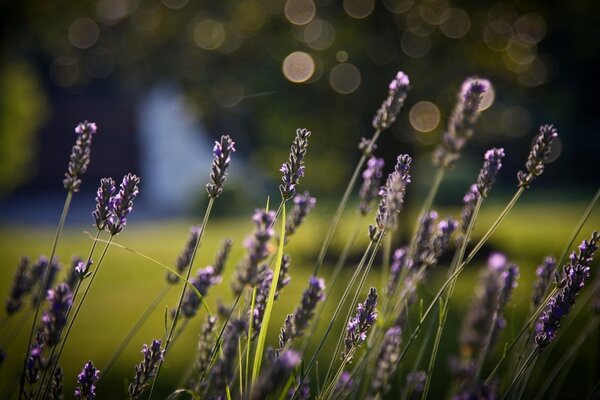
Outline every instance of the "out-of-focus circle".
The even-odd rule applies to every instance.
[[[495,51],[504,51],[508,44],[508,42],[512,36],[512,27],[505,22],[501,21],[492,21],[484,28],[483,33],[483,39],[487,46],[491,49]]]
[[[440,21],[439,20],[439,16],[437,12],[432,7],[425,5],[421,5],[418,9],[419,13],[421,17],[427,24],[434,25],[438,25]]]
[[[290,81],[296,83],[306,82],[315,73],[315,63],[312,57],[308,53],[298,51],[290,54],[283,60],[282,70],[285,77]]]
[[[518,81],[523,85],[527,87],[533,87],[541,85],[547,82],[549,73],[548,67],[546,62],[538,57],[536,57],[529,67],[529,68],[517,75]]]
[[[355,91],[360,86],[361,80],[361,74],[357,67],[349,63],[340,63],[332,68],[329,75],[329,82],[332,88],[337,92],[341,94],[349,94]]]
[[[415,7],[409,11],[405,18],[405,23],[408,30],[412,33],[418,36],[427,36],[433,32],[436,28],[436,26],[428,23],[423,17],[420,11],[421,7]]]
[[[519,106],[513,106],[505,109],[500,115],[500,123],[503,127],[503,130],[506,135],[513,137],[520,137],[526,134],[530,131],[532,124],[532,118],[528,110]]]
[[[546,34],[546,22],[540,15],[533,13],[528,13],[516,20],[513,25],[517,33],[521,39],[531,44],[535,44],[541,41]]]
[[[214,100],[223,107],[231,108],[239,104],[243,97],[244,93],[244,89],[241,83],[236,78],[226,78],[217,82],[213,85],[212,92]]]
[[[102,78],[107,76],[114,70],[114,57],[110,50],[102,47],[96,47],[88,52],[85,57],[84,62],[85,69],[89,75],[95,78]]]
[[[361,19],[366,17],[370,15],[374,9],[375,4],[373,0],[344,0],[343,5],[345,12],[350,16],[357,19]]]
[[[415,58],[421,58],[425,56],[429,51],[431,47],[431,39],[427,36],[418,36],[411,32],[407,31],[402,34],[401,40],[401,47],[404,53],[410,57]]]
[[[98,39],[99,35],[99,28],[95,21],[89,18],[80,18],[71,23],[68,33],[69,41],[76,47],[82,49],[88,48],[94,45]]]
[[[162,19],[162,14],[160,6],[147,6],[138,8],[133,14],[131,18],[133,23],[135,27],[141,31],[150,31],[156,28],[160,23]]]
[[[461,89],[461,93],[465,93],[471,84],[476,81],[483,85],[485,89],[479,107],[479,111],[483,111],[488,109],[493,103],[495,99],[495,90],[493,86],[489,80],[483,78],[475,77],[470,77],[464,81]]]
[[[413,105],[409,113],[409,120],[412,127],[416,130],[423,133],[429,132],[435,129],[439,125],[440,119],[440,112],[438,107],[433,103],[426,101],[421,101]]]
[[[54,84],[61,87],[68,87],[76,83],[79,77],[79,67],[77,62],[74,58],[66,56],[62,56],[54,59],[50,67],[50,77]]]
[[[220,47],[223,43],[225,39],[225,28],[219,21],[212,19],[206,19],[197,23],[195,27],[194,26],[193,37],[194,41],[198,47],[207,50],[214,50]]]
[[[310,47],[316,50],[324,50],[330,47],[335,42],[335,30],[332,24],[324,20],[319,19],[315,19],[306,25],[304,29],[303,39]]]
[[[112,24],[116,23],[123,18],[129,14],[132,10],[132,2],[123,0],[98,0],[95,5],[96,14],[101,21],[107,24]]]
[[[167,8],[174,9],[179,9],[183,7],[187,4],[189,0],[162,0],[162,2]]]
[[[440,29],[447,37],[456,39],[465,36],[469,31],[471,23],[467,12],[459,8],[449,8],[444,11],[440,17],[441,24],[440,25]]]
[[[292,24],[299,25],[303,25],[307,24],[313,20],[316,14],[316,8],[315,3],[311,0],[288,0],[284,7],[284,13],[286,17]]]
[[[513,36],[509,42],[506,51],[507,56],[515,63],[520,64],[530,64],[535,59],[537,52],[537,47],[535,44],[527,43],[522,40],[520,40],[517,36]]]
[[[384,6],[391,12],[397,14],[401,14],[407,12],[412,6],[415,0],[383,0]]]
[[[348,59],[348,54],[346,51],[342,50],[341,50],[336,53],[336,59],[337,61],[342,63],[347,61]]]
[[[252,32],[256,31],[262,27],[266,19],[266,12],[261,4],[254,0],[247,0],[238,3],[235,10],[233,18],[233,22],[240,27],[243,31]]]

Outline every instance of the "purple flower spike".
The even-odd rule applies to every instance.
[[[408,259],[407,261],[408,247],[403,247],[398,249],[394,252],[393,257],[392,263],[390,267],[390,275],[388,283],[386,290],[386,295],[391,296],[395,293],[400,277],[402,270],[406,267]]]
[[[102,178],[100,182],[100,186],[97,191],[96,200],[96,207],[93,213],[94,223],[98,230],[103,230],[107,224],[110,212],[110,201],[114,196],[116,189],[114,180],[111,178]]]
[[[289,156],[288,161],[281,166],[280,170],[283,174],[282,179],[282,183],[279,187],[283,200],[287,200],[293,197],[296,191],[296,187],[299,181],[299,178],[304,176],[304,160],[308,145],[308,139],[312,133],[306,129],[297,129],[295,138],[293,142]]]
[[[72,304],[73,295],[69,286],[65,283],[61,283],[54,289],[49,290],[48,293],[47,299],[50,304],[49,309],[42,315],[43,331],[43,336],[48,347],[56,346],[59,342],[61,333],[67,321],[67,314]]]
[[[292,350],[287,350],[280,354],[279,358],[276,358],[271,367],[260,376],[256,385],[252,389],[251,399],[257,400],[266,398],[277,389],[280,385],[284,385],[296,367],[300,364],[301,358],[300,354]]]
[[[221,280],[220,276],[215,276],[213,266],[208,266],[197,271],[195,278],[194,276],[190,281],[191,285],[198,290],[202,297],[206,296],[210,287],[220,282]],[[188,289],[186,291],[184,299],[181,306],[181,315],[185,318],[191,318],[196,315],[198,309],[201,304],[201,300],[195,291]],[[174,314],[175,310],[173,310]]]
[[[485,153],[483,166],[477,178],[477,188],[482,197],[487,197],[496,178],[496,176],[502,166],[501,159],[505,156],[504,149],[500,148],[494,148],[489,150]]]
[[[400,348],[402,329],[398,326],[393,326],[386,331],[377,360],[375,373],[370,387],[371,398],[379,394],[385,395],[390,387],[389,380],[394,374],[400,354]]]
[[[150,380],[155,376],[158,365],[163,359],[165,350],[161,349],[161,340],[153,340],[151,347],[145,344],[144,343],[142,351],[144,358],[142,362],[135,367],[135,375],[134,382],[129,385],[128,390],[131,399],[136,399],[140,398],[147,386]]]
[[[460,227],[460,231],[457,240],[459,246],[466,237],[467,231],[472,219],[476,204],[480,197],[481,196],[478,188],[477,184],[470,185],[470,187],[468,192],[464,195],[463,200],[463,207],[461,212]]]
[[[121,232],[127,221],[127,215],[132,212],[133,202],[139,192],[138,186],[140,182],[140,178],[130,173],[125,175],[121,184],[119,192],[111,198],[109,216],[107,223],[107,227],[109,231],[113,236]]]
[[[200,228],[195,226],[190,229],[190,232],[186,243],[182,251],[178,257],[175,262],[175,268],[178,274],[182,275],[186,270],[189,267],[193,253],[198,241],[199,236]],[[174,284],[179,281],[179,277],[176,275],[168,271],[166,277],[168,283]]]
[[[223,192],[223,185],[226,179],[227,173],[227,169],[229,168],[232,154],[236,151],[234,141],[227,135],[222,135],[220,141],[216,141],[213,149],[214,159],[211,166],[211,174],[210,176],[211,182],[206,185],[206,187],[209,197],[216,198]]]
[[[265,265],[265,269],[261,275],[261,281],[257,288],[254,308],[252,311],[252,339],[255,339],[258,335],[262,326],[263,319],[269,294],[271,287],[273,275],[273,271]]]
[[[532,298],[531,299],[533,307],[535,308],[539,307],[548,288],[555,274],[557,261],[554,257],[549,256],[544,259],[542,264],[537,267],[536,272],[536,281],[534,282]]]
[[[367,334],[377,319],[377,313],[376,309],[377,303],[377,289],[371,287],[364,303],[358,303],[356,315],[349,320],[346,330],[345,345],[345,349],[342,353],[342,359],[351,360],[356,347],[365,341],[367,337]]]
[[[225,399],[225,390],[233,377],[237,366],[236,361],[238,346],[238,340],[242,335],[246,333],[247,325],[244,320],[232,320],[226,327],[223,337],[223,343],[219,358],[211,371],[211,383],[216,390],[218,399]]]
[[[29,278],[30,262],[29,257],[22,257],[16,271],[9,296],[6,300],[6,308],[7,315],[11,315],[17,312],[22,307],[23,299],[30,291],[32,282]]]
[[[63,391],[64,387],[63,385],[64,375],[61,367],[57,367],[51,381],[50,388],[48,395],[48,400],[60,400],[64,399]]]
[[[593,231],[590,241],[584,240],[579,247],[579,254],[573,252],[569,257],[569,262],[563,267],[563,278],[560,283],[561,289],[552,297],[549,300],[544,311],[539,318],[536,324],[536,332],[535,341],[539,349],[544,349],[555,338],[557,331],[560,327],[561,319],[568,314],[576,299],[576,297],[583,287],[590,274],[590,265],[593,259],[593,254],[597,250],[600,239],[600,235],[597,231]]]
[[[49,263],[48,258],[44,256],[40,256],[37,262],[32,266],[30,278],[33,286],[36,288],[32,290],[31,297],[32,305],[35,306],[40,298],[45,298],[48,290],[52,287],[57,276],[61,268],[61,266],[56,258],[53,259],[51,263]],[[47,281],[45,287],[41,287],[44,275],[47,274]]]
[[[84,366],[80,374],[78,375],[77,382],[79,386],[75,388],[74,394],[76,399],[89,400],[93,400],[96,396],[96,384],[100,377],[100,371],[96,369],[92,361],[88,361]]]
[[[389,85],[389,90],[388,95],[376,113],[372,122],[372,126],[376,129],[382,131],[390,127],[394,123],[399,112],[404,104],[410,85],[409,77],[400,70]]]
[[[304,221],[309,212],[315,207],[317,201],[315,197],[310,196],[310,192],[306,191],[302,194],[296,195],[293,200],[294,204],[289,216],[287,217],[285,229],[285,235],[286,239],[290,236],[294,234],[299,227]]]
[[[89,271],[91,267],[92,263],[92,260],[88,260],[88,262],[84,262],[83,260],[79,260],[74,268],[75,272],[75,274],[79,280],[82,280],[88,277],[90,273]]]
[[[315,276],[310,276],[308,288],[304,291],[300,305],[296,308],[293,319],[294,323],[294,337],[299,337],[303,335],[305,330],[308,326],[313,316],[317,305],[324,297],[325,285],[323,279],[316,278]]]
[[[539,133],[532,148],[525,166],[526,171],[519,171],[517,175],[519,183],[519,187],[529,187],[535,178],[539,176],[543,173],[545,164],[551,151],[552,142],[558,137],[557,129],[552,125],[542,125],[539,130]]]
[[[97,124],[86,121],[77,125],[75,129],[77,136],[75,144],[72,148],[68,167],[63,184],[66,189],[71,192],[78,192],[81,185],[81,176],[85,173],[90,162],[91,146],[93,137],[97,131]]]
[[[354,387],[354,382],[351,375],[348,371],[344,371],[335,387],[334,392],[333,398],[349,398],[350,395]]]
[[[359,206],[359,210],[362,215],[366,215],[370,212],[373,201],[377,198],[381,186],[382,170],[384,166],[384,160],[381,158],[371,157],[367,162],[367,168],[362,172],[363,183],[359,192],[359,197],[360,201]]]

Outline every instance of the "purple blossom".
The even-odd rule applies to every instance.
[[[487,151],[484,156],[484,163],[477,179],[477,187],[479,192],[483,198],[487,197],[491,188],[502,165],[502,159],[505,155],[503,148],[494,148]]]
[[[202,297],[206,296],[210,287],[220,282],[221,280],[220,276],[215,276],[213,266],[208,266],[199,270],[198,270],[195,276],[190,280],[190,284],[199,292]],[[191,318],[196,315],[198,309],[201,304],[202,300],[195,291],[187,288],[184,299],[181,305],[181,315],[185,318]]]
[[[555,257],[547,256],[544,260],[542,264],[537,267],[536,272],[536,280],[533,286],[533,293],[531,299],[533,308],[537,308],[541,304],[552,280],[555,274],[556,268],[557,266]]]
[[[97,191],[96,200],[96,207],[92,214],[94,220],[94,224],[98,230],[104,230],[108,221],[110,214],[110,202],[115,194],[116,189],[114,180],[111,178],[101,178],[100,185]]]
[[[285,233],[286,240],[290,236],[294,234],[300,225],[301,225],[308,214],[316,205],[316,198],[312,197],[308,191],[306,191],[302,194],[298,194],[293,198],[294,205],[289,215],[286,220]]]
[[[220,137],[220,141],[216,141],[213,149],[214,159],[211,165],[211,172],[210,176],[211,182],[206,185],[206,187],[209,197],[216,198],[223,192],[223,185],[227,176],[227,169],[229,168],[232,154],[236,151],[235,144],[227,134]]]
[[[29,276],[30,262],[28,257],[23,256],[20,261],[15,274],[8,298],[6,299],[5,308],[8,316],[17,312],[22,307],[23,299],[31,290],[32,283]]]
[[[294,323],[294,337],[299,337],[303,335],[304,331],[308,326],[313,316],[317,305],[324,297],[325,284],[323,279],[316,278],[315,276],[310,276],[308,288],[304,291],[300,305],[296,308],[293,319]]]
[[[299,179],[299,178],[304,176],[304,160],[308,145],[308,139],[312,133],[306,129],[297,129],[295,138],[292,144],[289,156],[288,161],[281,166],[280,170],[283,174],[282,179],[282,183],[279,187],[283,200],[288,200],[294,196]]]
[[[50,305],[47,311],[43,314],[42,319],[43,328],[42,329],[45,342],[48,347],[56,346],[59,342],[62,331],[67,321],[68,312],[72,304],[73,296],[71,289],[66,283],[60,283],[56,288],[48,291],[47,299]]]
[[[46,366],[46,362],[43,358],[44,343],[43,334],[40,332],[38,332],[35,339],[30,345],[28,356],[26,362],[26,372],[25,377],[27,381],[31,384],[35,384],[40,378],[40,370]]]
[[[395,77],[389,85],[388,89],[389,89],[388,95],[376,113],[372,122],[372,126],[376,129],[382,131],[390,127],[394,122],[404,103],[410,86],[410,82],[408,76],[399,70]]]
[[[593,231],[590,241],[584,240],[579,247],[579,254],[572,252],[567,263],[563,269],[563,280],[560,282],[561,288],[554,296],[549,299],[544,311],[540,316],[536,324],[536,330],[535,342],[540,349],[545,348],[555,338],[557,331],[560,327],[561,319],[568,314],[576,299],[576,297],[584,285],[585,281],[590,276],[590,265],[592,261],[594,252],[598,247],[598,242],[600,239],[600,235],[597,231]]]
[[[228,259],[230,254],[233,243],[231,239],[226,238],[223,241],[219,250],[216,255],[214,265],[213,264],[215,274],[220,276],[223,272]]]
[[[210,383],[216,390],[217,396],[225,394],[225,388],[232,380],[237,364],[236,360],[238,349],[238,339],[247,331],[247,323],[243,320],[233,319],[226,327],[223,337],[223,342],[219,358],[212,369]]]
[[[542,125],[539,129],[539,133],[536,138],[529,155],[525,167],[526,171],[519,171],[517,175],[519,183],[519,187],[529,187],[535,178],[539,176],[543,173],[545,164],[550,154],[553,141],[558,137],[557,129],[552,125]]]
[[[414,246],[413,261],[416,266],[428,265],[434,257],[433,251],[433,239],[436,232],[436,222],[438,218],[438,213],[433,210],[425,213],[421,218],[415,239]]]
[[[273,275],[273,271],[265,265],[265,269],[261,276],[261,281],[257,288],[256,293],[254,309],[252,311],[252,319],[253,323],[252,330],[252,339],[255,339],[258,335],[262,326],[262,321],[266,310],[266,306],[272,282]]]
[[[415,371],[407,374],[406,378],[406,382],[407,386],[412,388],[416,393],[422,393],[424,389],[426,380],[427,380],[427,375],[425,371]]]
[[[294,314],[288,314],[280,331],[279,340],[279,347],[276,351],[277,357],[284,348],[288,342],[292,340],[295,334],[294,329]]]
[[[159,340],[153,340],[151,346],[144,344],[142,349],[143,357],[143,361],[135,367],[135,377],[133,383],[129,384],[128,391],[131,399],[138,399],[147,387],[150,380],[156,375],[156,371],[159,363],[163,361],[165,351],[161,347],[162,342]]]
[[[203,325],[199,336],[196,360],[194,365],[199,376],[205,373],[210,363],[213,349],[216,339],[214,334],[218,318],[208,315],[206,321]]]
[[[288,285],[291,280],[289,273],[290,268],[291,264],[291,257],[287,254],[283,254],[282,259],[279,276],[278,278],[276,291],[275,294],[275,299],[277,299],[281,290]]]
[[[252,389],[251,399],[264,399],[276,391],[278,387],[285,385],[289,377],[298,365],[300,364],[301,358],[300,354],[292,350],[287,350],[282,352],[279,357],[275,359],[270,368],[261,374],[256,385]]]
[[[468,78],[463,84],[461,90],[458,95],[458,100],[449,120],[447,129],[443,135],[441,144],[436,148],[433,158],[434,165],[445,168],[452,166],[460,156],[460,152],[468,140],[473,134],[474,127],[480,114],[480,106],[484,94],[491,86],[488,80],[476,78]]]
[[[374,152],[376,151],[377,147],[376,143],[372,143],[372,140],[364,137],[362,137],[358,145],[358,149],[367,157],[371,157]]]
[[[398,326],[393,326],[386,331],[377,359],[375,367],[375,372],[371,384],[370,390],[371,398],[378,394],[385,395],[389,389],[389,380],[394,375],[400,354],[400,348],[402,329]]]
[[[367,338],[367,334],[377,319],[377,312],[376,308],[377,304],[377,291],[375,288],[371,287],[364,303],[359,303],[357,307],[356,315],[349,320],[346,328],[345,349],[342,353],[342,359],[351,360],[353,353],[357,346],[364,342]]]
[[[30,270],[31,275],[30,276],[31,283],[33,288],[31,294],[31,304],[35,307],[40,298],[44,298],[46,296],[47,292],[52,286],[61,268],[61,266],[55,257],[50,264],[46,256],[40,256],[37,261]],[[47,275],[45,287],[41,287],[45,273]]]
[[[351,376],[351,375],[348,371],[344,371],[341,375],[339,380],[334,390],[333,398],[348,398],[352,391],[354,387],[354,381]]]
[[[382,170],[384,166],[384,160],[381,158],[371,157],[367,162],[367,166],[362,174],[363,182],[359,192],[359,210],[362,215],[365,215],[369,213],[371,209],[371,205],[378,195],[380,190],[382,174]]]
[[[458,245],[462,244],[462,240],[467,240],[466,236],[468,228],[471,222],[476,205],[477,202],[481,196],[479,192],[477,184],[470,185],[470,187],[468,192],[464,195],[463,200],[463,207],[461,211],[460,230],[460,234],[457,240]]]
[[[64,399],[63,391],[64,387],[63,385],[64,375],[61,367],[57,367],[51,380],[50,385],[49,392],[47,395],[49,400],[60,400]]]
[[[66,189],[71,192],[78,192],[81,185],[81,176],[85,173],[90,162],[91,146],[93,137],[97,131],[97,127],[95,123],[85,121],[78,124],[75,129],[77,136],[75,144],[72,148],[69,161],[68,167],[63,184]]]
[[[431,245],[432,249],[431,253],[432,257],[429,261],[428,265],[432,265],[436,264],[439,258],[448,247],[450,242],[450,238],[453,232],[457,229],[458,225],[457,221],[449,217],[445,219],[438,222],[436,231],[432,239],[432,243]]]
[[[140,178],[130,173],[125,175],[120,186],[119,192],[111,198],[109,208],[109,217],[107,223],[107,227],[109,231],[113,236],[121,232],[127,221],[127,215],[132,212],[133,202],[139,192],[138,186],[140,182]]]
[[[79,260],[75,266],[74,268],[75,274],[78,278],[79,280],[83,280],[89,276],[89,271],[93,262],[91,261],[93,260],[89,260],[86,262],[82,261],[84,260]]]
[[[403,269],[406,265],[407,261],[408,247],[403,247],[398,249],[394,252],[392,262],[390,268],[390,275],[387,287],[386,292],[388,296],[392,296],[395,292],[400,278],[401,273]]]
[[[197,245],[199,237],[200,232],[200,228],[197,226],[193,226],[190,230],[188,238],[185,245],[180,254],[177,258],[175,262],[175,268],[177,273],[181,275],[185,272],[190,265],[193,253]],[[166,277],[168,283],[173,284],[177,283],[179,281],[179,277],[168,270]]]
[[[75,388],[74,394],[76,399],[81,399],[90,400],[96,398],[96,384],[100,378],[100,371],[96,369],[92,361],[88,361],[84,366],[80,374],[78,375],[77,382],[79,386]]]

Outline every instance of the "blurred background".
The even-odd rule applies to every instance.
[[[264,204],[268,195],[278,198],[279,165],[285,160],[296,128],[305,127],[313,132],[302,187],[318,198],[318,208],[304,235],[290,249],[298,264],[288,298],[279,305],[274,320],[277,325],[299,300],[318,250],[335,206],[358,158],[357,142],[372,134],[371,119],[387,93],[387,85],[399,69],[409,74],[412,89],[396,124],[380,138],[377,154],[386,159],[388,171],[399,153],[410,153],[415,160],[403,224],[411,225],[432,176],[431,152],[442,135],[463,79],[474,75],[493,82],[474,136],[456,167],[447,175],[435,204],[456,217],[463,193],[475,178],[486,148],[503,146],[508,156],[476,233],[481,235],[515,189],[517,171],[521,169],[539,124],[555,123],[561,135],[545,174],[525,196],[515,217],[510,218],[482,254],[480,265],[492,249],[505,251],[522,266],[515,322],[526,309],[534,268],[548,252],[557,257],[599,183],[597,156],[600,145],[597,118],[600,7],[596,2],[496,1],[396,0],[234,0],[210,1],[166,0],[29,0],[0,3],[1,58],[0,63],[0,258],[2,265],[0,295],[4,297],[21,253],[35,257],[48,251],[65,195],[61,183],[79,120],[96,121],[99,132],[93,143],[92,162],[72,207],[59,255],[66,264],[72,255],[87,252],[93,199],[99,178],[134,172],[142,177],[141,194],[128,229],[119,240],[168,264],[176,257],[191,224],[198,223],[206,201],[205,191],[213,141],[222,134],[230,134],[238,145],[224,195],[217,201],[215,231],[209,231],[201,262],[209,263],[222,236],[235,238],[237,255],[241,257],[243,237],[251,231],[251,210]],[[91,333],[73,340],[86,350],[71,348],[66,356],[73,373],[91,356],[101,357],[120,339],[132,317],[113,313],[121,305],[141,311],[163,284],[161,269],[116,249],[110,253],[104,284],[99,278],[95,312],[79,321]],[[105,386],[119,392],[139,355],[133,347]],[[135,342],[137,347],[162,333],[162,315],[157,315]],[[467,307],[477,273],[465,279],[460,305]],[[588,370],[584,385],[572,384],[574,390],[591,387],[598,377],[598,369]],[[186,353],[182,342],[180,359],[165,370],[174,379]],[[600,218],[595,211],[580,237],[600,226]],[[346,238],[339,234],[330,253],[333,261]],[[228,300],[227,282],[215,291]],[[194,347],[195,331],[181,340]],[[407,227],[394,239],[399,244],[406,240]],[[589,365],[599,358],[587,357],[579,365]],[[0,371],[0,384],[7,380],[6,368]],[[439,357],[441,375],[445,369],[445,357]],[[346,222],[350,231],[353,221],[350,210]],[[451,339],[445,352],[456,350]]]

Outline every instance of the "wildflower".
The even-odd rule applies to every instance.
[[[299,226],[301,225],[308,214],[316,205],[316,198],[310,196],[310,192],[306,191],[302,194],[298,194],[293,198],[294,205],[286,221],[285,231],[285,235],[286,239],[295,233]]]
[[[372,143],[372,141],[373,140],[362,137],[359,142],[358,147],[358,148],[366,157],[370,157],[376,151],[377,147],[376,143]]]
[[[425,213],[421,218],[415,241],[413,258],[416,265],[428,264],[433,256],[432,242],[435,232],[436,225],[435,224],[439,214],[433,210]]]
[[[301,360],[300,354],[292,350],[286,350],[279,357],[275,359],[271,367],[260,376],[256,385],[252,389],[251,399],[265,399],[279,387],[285,384],[292,373],[299,364]]]
[[[198,270],[195,276],[190,280],[190,284],[199,292],[202,297],[205,297],[210,287],[220,282],[222,279],[214,274],[214,270],[212,266],[208,266],[199,270]],[[181,305],[181,315],[185,318],[191,318],[196,315],[198,308],[203,300],[198,295],[195,291],[187,289],[186,291],[184,299]]]
[[[382,131],[388,128],[393,124],[405,101],[410,84],[408,76],[399,70],[395,77],[389,85],[389,90],[388,95],[376,113],[372,122],[372,126],[376,129]]]
[[[75,273],[79,280],[82,280],[88,277],[90,273],[89,271],[93,262],[91,261],[93,260],[89,260],[86,262],[82,261],[84,260],[79,260],[74,268]]]
[[[211,383],[216,389],[218,394],[224,394],[226,387],[233,377],[237,365],[236,363],[236,359],[238,347],[238,339],[246,332],[247,328],[246,322],[242,320],[234,319],[227,326],[223,336],[223,343],[219,358],[212,369]]]
[[[67,273],[67,275],[64,281],[70,288],[74,288],[78,282],[79,280],[79,276],[78,278],[76,267],[81,263],[83,263],[83,260],[78,256],[73,256],[71,260],[70,267]]]
[[[63,385],[64,375],[61,367],[57,367],[52,378],[50,385],[48,396],[48,400],[61,400],[64,398],[63,393],[63,389],[64,389]]]
[[[97,191],[96,200],[96,207],[92,214],[94,219],[94,224],[98,230],[104,230],[108,221],[110,214],[110,201],[114,196],[116,189],[114,180],[111,178],[101,178],[100,185]]]
[[[564,267],[563,272],[564,278],[560,283],[562,287],[554,296],[550,298],[544,311],[539,318],[536,325],[535,336],[535,341],[539,349],[543,349],[553,340],[560,325],[561,319],[568,314],[575,301],[577,295],[584,285],[586,280],[590,274],[590,265],[592,261],[594,252],[598,247],[598,242],[600,239],[600,235],[597,231],[593,231],[590,241],[584,240],[579,247],[579,255],[575,252],[571,253],[568,263]]]
[[[487,151],[484,156],[484,163],[477,179],[477,188],[482,197],[487,197],[495,180],[497,174],[502,166],[501,162],[504,155],[504,149],[493,148]]]
[[[61,268],[61,267],[56,258],[54,258],[50,264],[48,258],[44,256],[40,256],[37,261],[32,267],[30,271],[31,273],[30,277],[32,284],[36,289],[32,291],[31,297],[32,305],[35,307],[39,300],[43,296],[45,296],[47,292],[52,286]],[[47,275],[46,285],[42,288],[44,274]]]
[[[110,205],[109,217],[106,225],[109,231],[113,236],[121,232],[127,221],[126,219],[128,215],[132,211],[133,203],[139,192],[138,186],[140,182],[140,178],[130,173],[125,175],[120,186],[119,192],[111,198]]]
[[[393,326],[386,331],[376,363],[374,376],[371,382],[370,392],[372,396],[379,394],[385,395],[389,389],[389,380],[394,374],[395,370],[400,354],[401,335],[402,331],[399,326]]]
[[[31,291],[31,282],[29,278],[30,261],[28,257],[23,256],[20,261],[16,271],[8,298],[6,300],[5,307],[7,315],[11,315],[17,312],[21,307],[23,302],[23,298]]]
[[[377,319],[377,312],[375,307],[377,306],[377,293],[376,289],[371,287],[364,303],[358,303],[356,315],[350,319],[346,327],[345,348],[342,354],[342,359],[351,360],[354,349],[366,340],[367,334]]]
[[[266,306],[272,282],[273,275],[273,271],[265,266],[265,270],[262,274],[262,279],[256,290],[255,305],[252,311],[252,319],[253,323],[252,330],[253,339],[257,337],[262,325],[262,321],[266,310]]]
[[[291,280],[291,278],[289,274],[289,270],[291,265],[291,257],[287,254],[283,254],[282,259],[279,276],[278,278],[276,292],[275,290],[274,298],[277,299],[281,290],[288,285]]]
[[[233,241],[228,238],[224,239],[218,252],[216,256],[215,261],[213,266],[215,275],[219,276],[222,275],[224,269],[230,253],[232,247]]]
[[[131,399],[136,399],[140,397],[148,385],[148,382],[155,376],[158,365],[163,359],[165,350],[161,349],[161,340],[153,340],[151,346],[144,344],[142,351],[144,358],[142,362],[135,367],[135,375],[134,382],[129,385],[128,390]]]
[[[334,390],[333,398],[348,398],[354,387],[354,382],[352,378],[350,372],[344,371],[341,375],[339,380]]]
[[[359,192],[359,197],[360,201],[359,206],[359,210],[362,215],[365,215],[369,213],[371,209],[371,203],[376,199],[380,189],[381,184],[382,172],[384,161],[382,158],[371,157],[367,162],[367,166],[362,174],[363,182]]]
[[[36,383],[40,378],[40,370],[45,367],[46,364],[43,358],[44,343],[44,339],[42,333],[38,332],[35,339],[30,345],[28,356],[26,362],[26,372],[25,376],[27,381],[31,384]]]
[[[208,315],[206,321],[202,326],[201,332],[199,338],[198,343],[196,360],[194,365],[198,374],[202,375],[206,372],[211,360],[212,352],[216,338],[214,337],[214,333],[216,326],[217,319],[215,317]]]
[[[536,272],[537,280],[534,282],[532,298],[531,299],[533,308],[539,307],[543,300],[546,292],[550,284],[555,273],[556,267],[556,259],[548,255],[544,260],[542,264],[537,267]]]
[[[90,400],[96,398],[96,384],[100,377],[100,371],[96,369],[92,361],[88,361],[84,366],[80,374],[78,375],[77,382],[79,386],[75,388],[74,394],[76,399],[81,399]]]
[[[529,155],[525,167],[526,171],[519,171],[517,175],[520,187],[526,188],[530,186],[534,179],[543,173],[545,164],[551,151],[552,142],[558,137],[557,129],[552,125],[542,125],[539,129],[539,133],[536,138]]]
[[[177,258],[175,262],[175,267],[178,274],[181,275],[186,271],[190,264],[194,250],[196,247],[199,239],[200,227],[195,226],[190,229],[190,232],[188,238],[185,245],[180,254]],[[168,271],[166,276],[168,283],[174,284],[179,281],[179,277],[169,271]]]
[[[310,276],[308,288],[304,291],[300,305],[296,308],[293,319],[294,323],[294,337],[299,337],[303,335],[304,331],[308,326],[314,314],[317,305],[324,297],[325,285],[323,279],[316,278],[315,276]]]
[[[442,139],[442,143],[434,150],[433,162],[435,166],[445,168],[451,167],[460,156],[460,152],[468,140],[473,134],[475,124],[480,115],[480,107],[483,95],[490,88],[491,84],[486,79],[468,78],[463,84],[461,90],[458,95],[458,101],[450,117],[447,129],[444,133]]]
[[[67,314],[72,304],[73,296],[71,289],[66,283],[60,283],[56,288],[48,291],[47,299],[50,304],[49,309],[42,315],[43,331],[43,335],[46,345],[50,347],[56,346],[59,342],[61,333],[67,321]]]
[[[481,195],[480,194],[477,184],[470,185],[470,187],[468,192],[464,195],[463,200],[463,207],[461,212],[460,229],[460,233],[457,239],[458,246],[462,243],[462,240],[466,240],[467,231],[472,219],[476,204]]]
[[[297,129],[295,138],[291,147],[288,161],[281,166],[280,170],[283,174],[282,179],[282,183],[279,187],[283,199],[287,200],[293,197],[295,193],[295,188],[299,181],[299,178],[304,176],[304,157],[305,157],[308,145],[308,139],[311,134],[311,132],[306,129]]]
[[[292,340],[295,335],[294,326],[294,314],[288,314],[280,331],[279,340],[279,349],[276,350],[276,357],[283,350],[287,343]]]
[[[77,136],[75,144],[72,148],[68,167],[63,184],[66,189],[71,192],[78,192],[81,185],[81,176],[85,173],[90,162],[91,146],[93,137],[97,131],[97,127],[95,123],[85,121],[78,124],[75,129]]]
[[[426,380],[427,380],[427,375],[425,371],[415,371],[407,374],[406,378],[406,382],[407,386],[411,387],[417,393],[422,393],[424,389]]]
[[[211,165],[211,172],[210,176],[211,182],[206,185],[206,187],[209,197],[216,198],[223,192],[223,185],[226,179],[228,169],[230,165],[231,155],[236,151],[235,144],[228,135],[222,135],[220,141],[216,141],[213,150],[214,159]]]
[[[432,257],[429,261],[429,265],[433,265],[436,264],[439,258],[448,247],[450,242],[450,238],[452,234],[458,226],[458,222],[451,218],[447,218],[442,220],[437,224],[436,231],[432,239],[431,248],[432,248],[431,255]]]
[[[390,268],[390,275],[387,287],[386,292],[390,297],[394,293],[398,284],[400,278],[401,272],[407,260],[407,255],[408,251],[407,247],[403,247],[398,249],[394,252],[392,262]]]
[[[258,209],[254,212],[253,220],[256,226],[255,232],[245,240],[245,246],[248,252],[246,257],[238,266],[235,278],[232,284],[232,288],[235,294],[240,294],[246,284],[253,286],[257,284],[259,279],[259,263],[265,259],[268,255],[268,249],[267,245],[269,241],[273,236],[275,232],[272,226],[275,219],[275,212]]]
[[[307,400],[311,399],[311,395],[310,384],[309,380],[306,376],[305,378],[301,380],[297,377],[298,385],[296,386],[292,386],[288,392],[288,396],[293,399],[295,393],[298,400]]]

